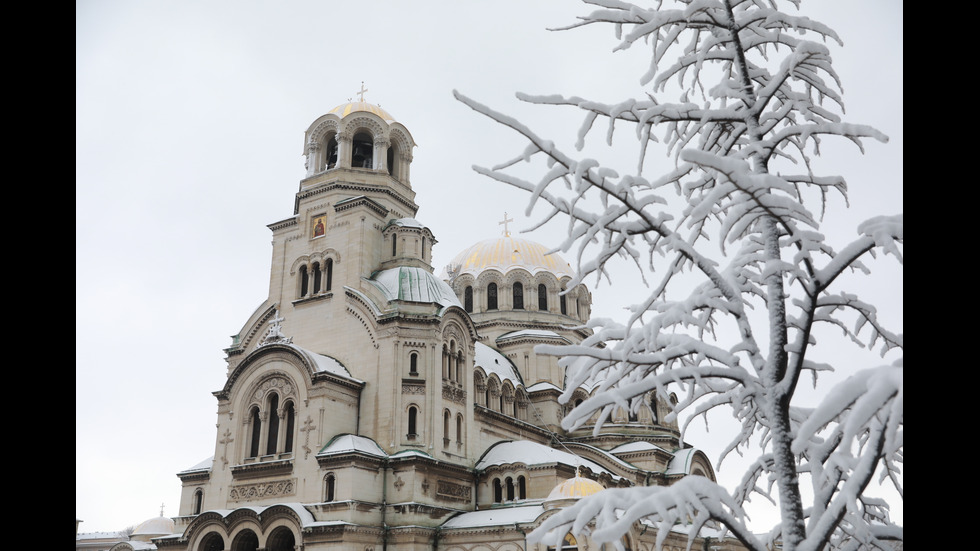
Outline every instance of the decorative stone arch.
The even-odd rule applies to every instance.
[[[259,537],[260,532],[257,527],[249,526],[239,526],[230,536],[230,545],[227,551],[257,551],[261,546],[261,541]]]
[[[339,141],[337,137],[340,132],[340,122],[338,116],[328,114],[315,122],[307,132],[307,139],[304,149],[304,154],[306,158],[307,178],[325,171],[337,166],[339,151]]]
[[[410,176],[410,165],[413,159],[413,150],[415,143],[405,127],[398,123],[394,123],[389,128],[389,144],[386,161],[387,169],[390,175],[397,180],[407,185],[409,184]]]
[[[495,372],[489,375],[487,382],[487,388],[485,392],[485,399],[487,403],[486,407],[495,411],[499,411],[500,399],[502,391],[500,379]]]
[[[482,367],[477,366],[474,370],[474,391],[476,394],[474,401],[477,405],[481,405],[485,407],[490,407],[486,400],[488,386],[486,373],[484,371]]]
[[[387,124],[382,122],[374,115],[368,113],[361,112],[350,115],[342,121],[343,130],[342,137],[350,136],[351,144],[348,149],[341,148],[341,154],[346,156],[341,162],[340,166],[369,169],[374,170],[384,169],[384,160],[387,156],[387,147],[388,141]],[[357,157],[363,157],[364,161],[358,167]],[[370,154],[370,159],[366,156]]]
[[[536,304],[530,304],[532,275],[527,271],[522,269],[515,269],[510,271],[506,274],[504,279],[506,288],[504,295],[509,309],[520,310],[535,309]],[[516,284],[520,284],[521,293],[519,298],[515,290]],[[520,305],[515,301],[520,298]]]
[[[405,405],[404,411],[406,422],[406,439],[410,441],[419,441],[423,439],[425,423],[424,416],[424,411],[421,405],[415,402],[411,402]]]
[[[554,275],[549,272],[542,271],[535,274],[530,284],[533,290],[533,301],[531,306],[534,310],[552,312],[557,312],[558,298],[558,293],[560,289],[560,285],[558,280]],[[544,288],[545,309],[541,309],[541,286],[545,287]]]
[[[503,274],[496,270],[486,270],[479,275],[476,286],[480,289],[481,300],[473,308],[478,312],[495,311],[504,310],[508,301],[505,297],[507,292],[507,286],[505,282]],[[496,296],[491,298],[491,284],[496,285]]]
[[[501,412],[516,418],[515,393],[515,388],[513,383],[509,380],[506,380],[501,383],[501,397],[502,399],[499,404]]]
[[[518,385],[515,390],[515,399],[516,417],[523,421],[528,421],[528,413],[530,402],[529,396],[523,386]]]
[[[263,511],[260,515],[260,524],[262,531],[261,537],[266,551],[293,551],[297,541],[302,541],[302,521],[293,508],[286,505],[273,505]]]

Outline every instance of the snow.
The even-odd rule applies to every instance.
[[[619,480],[623,478],[609,471],[597,463],[587,459],[531,441],[510,441],[496,444],[487,450],[476,465],[476,470],[484,470],[492,466],[519,463],[529,466],[546,464],[559,463],[575,467],[586,466],[594,473],[607,473],[614,479]],[[614,462],[623,463],[618,458],[610,457]]]
[[[324,447],[317,455],[322,456],[354,452],[358,452],[379,457],[387,457],[387,454],[376,442],[369,438],[351,434],[337,435],[329,442]]]
[[[506,357],[496,350],[480,342],[475,342],[475,365],[482,368],[488,376],[495,373],[501,381],[510,381],[516,385],[523,385],[523,381],[519,374],[510,361]]]
[[[495,508],[462,513],[448,520],[442,525],[442,529],[460,529],[510,525],[530,523],[536,520],[544,511],[543,505],[538,504],[531,505]]]
[[[442,306],[455,306],[462,307],[456,295],[447,284],[423,268],[402,266],[381,271],[373,276],[369,281],[381,291],[386,300],[391,301],[399,300],[408,302],[431,303],[436,303]]]

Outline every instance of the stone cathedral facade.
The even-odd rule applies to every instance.
[[[554,511],[580,497],[612,487],[670,484],[686,475],[715,476],[705,454],[681,442],[677,424],[663,421],[673,399],[651,396],[638,412],[619,411],[597,436],[589,426],[571,433],[559,428],[566,406],[557,401],[566,380],[554,357],[535,354],[535,345],[578,343],[588,334],[581,326],[590,316],[591,294],[584,285],[566,288],[573,275],[567,263],[540,244],[507,235],[474,243],[438,274],[431,264],[436,238],[420,219],[410,176],[416,147],[409,129],[375,104],[355,100],[331,110],[311,123],[304,135],[306,169],[289,216],[270,224],[272,247],[269,292],[227,347],[227,378],[223,388],[212,390],[217,403],[216,429],[213,457],[177,474],[183,489],[173,535],[152,538],[157,549],[196,551],[321,550],[366,551],[545,551],[546,547],[529,545],[524,536]],[[651,550],[656,531],[639,523],[622,543],[630,550]],[[681,531],[668,537],[668,549],[686,547],[686,535]],[[567,539],[567,548],[598,549],[597,544]],[[573,402],[586,398],[592,389],[580,387]]]

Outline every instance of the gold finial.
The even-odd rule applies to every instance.
[[[359,101],[363,102],[364,100],[364,93],[368,91],[364,86],[364,82],[362,80],[361,88],[357,93],[360,97]]]
[[[508,223],[515,221],[512,219],[508,219],[507,214],[505,211],[504,220],[500,222],[498,222],[498,225],[504,225],[504,236],[506,237],[510,237],[510,233],[508,227]]]

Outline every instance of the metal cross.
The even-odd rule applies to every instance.
[[[364,93],[369,90],[364,88],[364,83],[362,80],[361,90],[356,93],[360,95],[360,101],[363,102],[364,100]]]
[[[504,236],[509,238],[510,234],[510,233],[508,229],[508,223],[514,221],[513,219],[509,219],[507,218],[507,214],[505,211],[504,220],[498,223],[498,225],[504,225]]]

